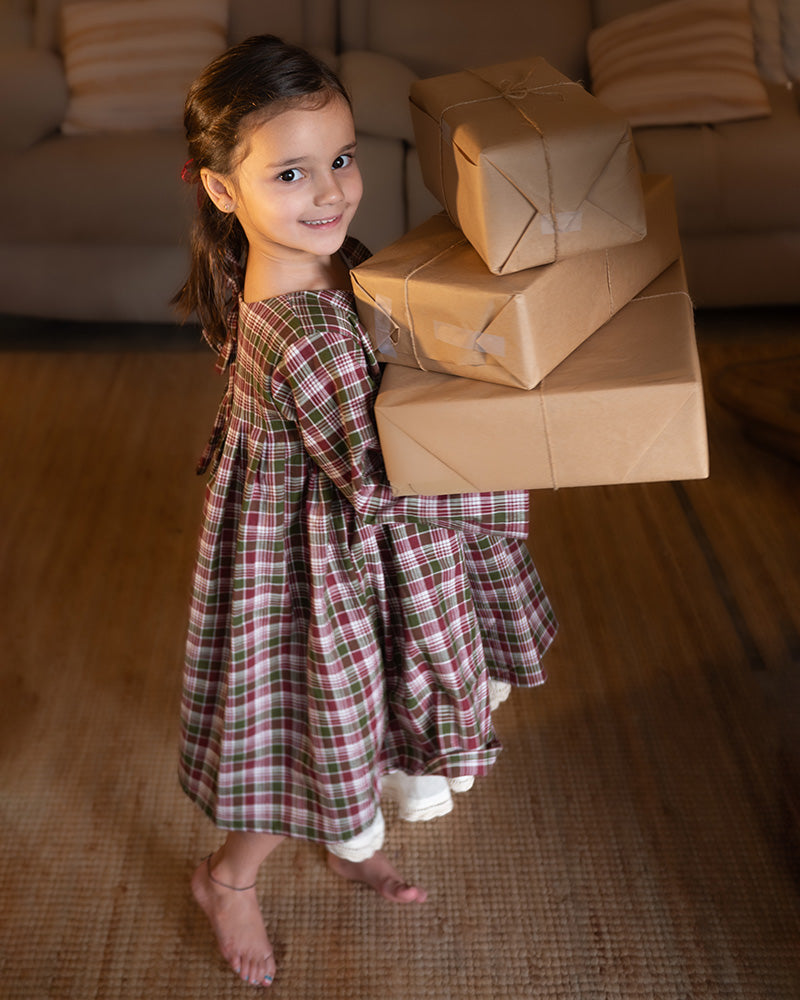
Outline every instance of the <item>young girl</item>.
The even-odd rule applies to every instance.
[[[365,248],[345,236],[362,194],[352,112],[343,87],[329,69],[305,52],[270,36],[258,36],[216,58],[190,89],[184,114],[190,157],[183,175],[199,187],[191,274],[176,300],[184,316],[196,311],[227,375],[227,388],[201,470],[211,467],[193,589],[184,679],[180,776],[185,791],[227,835],[221,847],[195,870],[191,885],[226,958],[245,982],[270,984],[276,969],[254,888],[260,865],[286,836],[324,844],[334,873],[369,885],[393,902],[423,902],[425,889],[405,883],[380,850],[384,832],[380,803],[381,777],[388,772],[461,780],[485,773],[500,750],[489,717],[489,680],[531,686],[544,680],[539,659],[555,633],[553,617],[525,547],[528,499],[522,493],[393,499],[383,467],[372,414],[381,371],[355,311],[348,270],[368,257]]]

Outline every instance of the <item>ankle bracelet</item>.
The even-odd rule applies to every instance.
[[[210,861],[213,854],[210,854],[203,859],[206,863],[207,873],[210,880],[215,884],[219,886],[233,891],[242,892],[247,891],[256,887],[257,881],[248,886],[242,887],[233,886],[220,880],[213,875],[210,865]]]

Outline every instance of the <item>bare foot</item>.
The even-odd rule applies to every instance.
[[[424,902],[428,894],[425,889],[407,884],[382,852],[377,852],[364,862],[354,862],[345,860],[328,853],[327,858],[329,867],[337,874],[352,881],[364,882],[389,901],[405,903]]]
[[[221,953],[244,982],[248,982],[255,986],[269,986],[277,970],[258,902],[255,886],[243,891],[223,887],[210,878],[209,860],[204,860],[194,872],[191,882],[192,894],[207,916],[215,933]]]

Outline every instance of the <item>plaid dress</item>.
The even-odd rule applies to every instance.
[[[190,608],[181,715],[180,779],[186,793],[223,829],[271,832],[328,844],[349,839],[370,826],[379,805],[379,777],[386,768],[454,776],[485,773],[500,751],[489,712],[488,675],[529,687],[545,680],[539,660],[555,634],[555,620],[525,546],[528,497],[523,493],[393,498],[384,472],[372,411],[381,373],[348,291],[322,290],[287,294],[254,304],[239,302],[238,335],[223,362],[229,381],[206,462],[211,463]],[[367,255],[360,244],[348,240],[342,252],[352,267]]]

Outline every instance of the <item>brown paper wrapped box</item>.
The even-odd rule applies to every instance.
[[[351,272],[360,320],[367,329],[380,360],[412,367],[531,389],[681,254],[671,177],[651,174],[643,178],[648,234],[636,244],[588,253],[510,275],[492,275],[460,232],[441,213],[392,244]]]
[[[537,389],[525,390],[387,364],[374,410],[388,476],[395,495],[440,494],[512,489],[554,488],[702,478],[709,474],[702,384],[694,334],[693,314],[682,263],[679,259],[570,356]]]
[[[412,120],[425,184],[447,211],[453,224],[462,230],[493,273],[509,273],[596,249],[636,242],[646,231],[636,156],[628,123],[542,59],[533,58],[416,81],[410,91]]]

